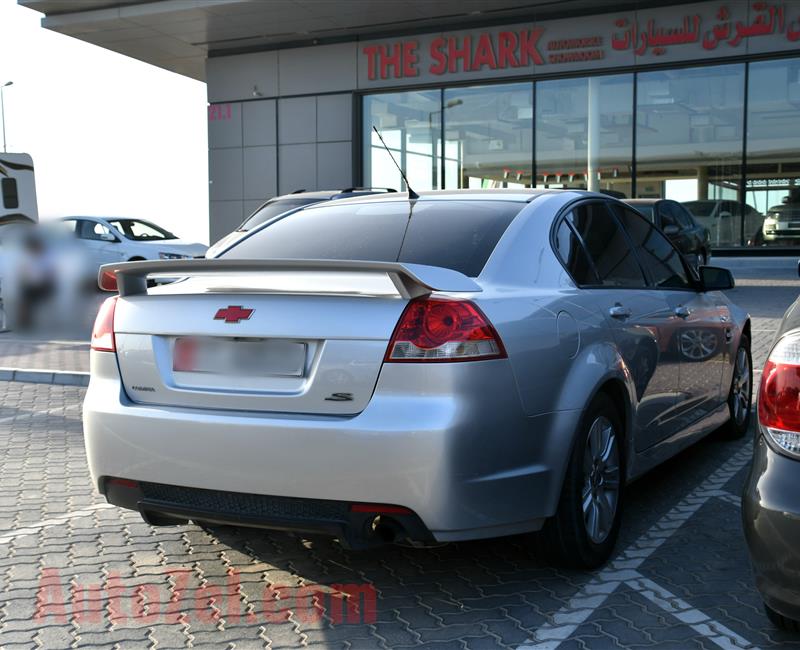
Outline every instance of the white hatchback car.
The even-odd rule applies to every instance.
[[[87,252],[87,262],[91,264],[95,278],[97,269],[104,264],[125,261],[176,259],[186,259],[203,256],[208,248],[204,244],[185,241],[180,239],[168,231],[146,220],[138,219],[111,217],[104,218],[96,217],[70,216],[59,220],[77,239]]]

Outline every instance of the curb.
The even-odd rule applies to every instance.
[[[90,374],[87,372],[52,370],[46,369],[28,369],[0,367],[0,381],[50,384],[54,385],[75,386],[84,387],[88,386]]]

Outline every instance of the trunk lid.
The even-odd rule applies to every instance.
[[[126,393],[134,402],[152,405],[344,417],[362,412],[371,399],[391,336],[409,299],[432,291],[418,276],[393,263],[379,263],[377,268],[358,262],[353,270],[338,263],[330,270],[324,263],[312,270],[268,267],[257,273],[243,273],[241,263],[230,267],[217,260],[194,260],[177,264],[143,262],[104,267],[101,272],[115,271],[121,292],[113,319],[119,368]],[[169,277],[182,276],[190,266],[200,273],[150,290],[139,281],[154,274]],[[472,280],[460,275],[449,286],[477,287]],[[433,267],[432,277],[448,277],[447,270]]]

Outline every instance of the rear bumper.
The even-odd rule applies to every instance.
[[[555,510],[580,411],[564,411],[528,417],[523,411],[510,366],[506,360],[462,364],[437,364],[424,368],[414,364],[390,364],[383,368],[373,397],[364,412],[352,417],[271,414],[137,405],[124,394],[114,353],[92,352],[92,375],[84,406],[84,427],[89,465],[95,483],[102,492],[106,477],[241,494],[343,502],[393,504],[410,509],[420,519],[422,533],[440,542],[513,534],[538,529]],[[239,522],[224,511],[215,513],[167,512],[163,506],[159,512],[183,517],[300,530],[309,529],[302,521],[276,522],[265,518]]]
[[[337,537],[346,548],[361,549],[403,539],[408,539],[423,543],[435,540],[417,515],[408,509],[384,504],[357,504],[328,500],[317,500],[244,494],[106,478],[101,483],[101,490],[109,503],[125,508],[138,511],[146,522],[152,525],[179,525],[191,521],[216,524],[324,534]]]
[[[800,537],[800,493],[797,489],[797,478],[800,471],[800,461],[788,458],[772,450],[763,437],[759,435],[754,446],[754,459],[744,490],[742,504],[743,524],[755,576],[757,589],[768,606],[788,618],[800,621],[800,547],[797,542]]]

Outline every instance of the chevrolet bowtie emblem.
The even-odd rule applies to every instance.
[[[242,320],[248,320],[254,311],[253,309],[248,309],[241,306],[229,306],[226,308],[222,308],[217,311],[214,320],[223,320],[227,323],[238,323]]]

